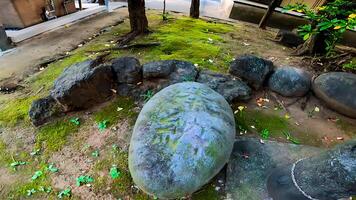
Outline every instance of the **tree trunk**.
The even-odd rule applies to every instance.
[[[98,0],[99,5],[105,5],[105,0]]]
[[[4,51],[11,48],[11,44],[6,34],[5,29],[2,25],[1,23],[0,25],[0,47],[1,51]]]
[[[145,1],[143,0],[128,0],[128,6],[130,22],[131,31],[132,33],[141,34],[148,33],[148,21],[145,12]]]
[[[199,18],[199,14],[200,0],[192,0],[191,2],[190,13],[190,17],[195,18]]]
[[[276,7],[280,5],[282,1],[283,0],[272,0],[272,2],[270,3],[266,12],[262,18],[259,24],[259,28],[264,29],[266,28],[266,25],[269,19]]]
[[[326,52],[326,45],[325,40],[326,36],[322,33],[317,33],[309,38],[302,44],[298,46],[294,54],[298,56],[311,55],[324,55]],[[313,23],[312,25],[313,29],[316,25],[316,23]]]

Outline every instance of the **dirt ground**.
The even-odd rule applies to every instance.
[[[127,8],[120,8],[109,14],[105,13],[100,13],[75,23],[66,25],[64,28],[60,28],[34,37],[17,44],[15,51],[0,57],[0,84],[6,80],[16,83],[22,80],[27,76],[37,71],[40,64],[55,58],[67,54],[65,53],[74,49],[85,40],[86,40],[96,34],[101,30],[106,27],[118,24],[121,21],[128,15]]]

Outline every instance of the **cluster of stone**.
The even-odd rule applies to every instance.
[[[228,161],[233,150],[235,139],[235,119],[229,103],[240,101],[246,101],[251,98],[252,88],[256,90],[266,87],[279,94],[288,97],[300,97],[306,95],[311,90],[329,106],[339,112],[352,117],[356,117],[356,75],[339,72],[322,74],[313,81],[310,74],[300,69],[293,67],[283,67],[275,68],[272,62],[255,56],[247,55],[236,58],[230,65],[229,74],[221,74],[205,70],[199,70],[193,63],[176,60],[168,60],[152,62],[141,65],[135,57],[123,57],[115,59],[108,63],[100,63],[96,60],[88,60],[68,67],[55,82],[49,96],[33,102],[29,114],[32,121],[35,126],[41,125],[60,114],[71,111],[85,109],[106,101],[115,95],[129,96],[138,101],[142,101],[142,95],[150,89],[156,93],[143,107],[136,122],[131,140],[129,152],[129,169],[135,183],[144,191],[162,199],[173,199],[183,197],[191,194],[199,189],[218,173]],[[346,159],[340,160],[340,165],[347,164],[338,174],[340,187],[349,190],[354,185],[354,181],[343,184],[345,178],[354,179],[354,173],[351,177],[343,174],[355,172],[354,143]],[[310,165],[302,160],[295,171],[297,177],[302,173],[304,168],[312,171],[325,170],[320,165]],[[319,193],[314,193],[301,183],[302,189],[316,196],[330,190],[330,188],[321,188]],[[330,176],[321,180],[318,176],[307,175],[320,183],[324,180],[329,181]],[[276,199],[292,199],[284,198],[286,193],[275,193]],[[344,195],[344,190],[334,190]],[[319,160],[309,162],[318,164]],[[293,186],[294,192],[298,190]]]

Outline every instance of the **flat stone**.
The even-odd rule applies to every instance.
[[[343,72],[329,72],[331,73],[326,73],[319,76],[315,79],[312,85],[313,90],[316,96],[325,102],[327,106],[344,115],[354,118],[356,118],[356,75],[354,74]]]
[[[33,125],[35,126],[39,126],[47,122],[51,119],[56,116],[61,112],[61,108],[54,99],[50,96],[36,100],[32,102],[31,107],[29,111],[29,116]]]
[[[139,60],[133,57],[123,57],[115,59],[112,62],[112,69],[114,73],[116,81],[120,84],[124,83],[125,84],[137,84],[137,83],[142,81],[142,68],[140,64]]]
[[[169,76],[173,70],[174,70],[176,61],[174,60],[167,60],[163,61],[159,61],[147,63],[143,65],[143,77],[146,78],[165,78]]]
[[[274,67],[272,62],[252,55],[246,55],[244,56],[238,57],[231,63],[230,68],[229,70],[230,74],[237,76],[243,79],[255,89],[257,90],[261,88],[263,85],[267,76],[273,72]]]
[[[165,61],[151,62],[143,65],[143,72],[144,82],[150,82],[150,85],[155,85],[155,89],[158,91],[170,85],[177,83],[189,81],[195,81],[198,74],[198,70],[196,68],[192,63],[184,61],[174,60],[163,60]]]
[[[110,65],[102,65],[96,66],[96,62],[91,60],[90,60],[75,64],[65,69],[58,79],[55,81],[53,89],[51,91],[51,95],[57,102],[61,104],[66,111],[88,108],[92,106],[96,105],[105,101],[112,95],[111,89],[115,88],[114,85],[113,74]]]
[[[251,99],[251,90],[249,86],[247,84],[240,80],[228,75],[220,74],[205,70],[205,71],[200,71],[198,77],[197,82],[205,84],[223,96],[229,102],[246,101],[250,99]]]
[[[222,96],[207,86],[196,82],[185,82],[172,85],[162,90],[155,95],[145,104],[138,117],[136,122],[130,144],[129,155],[129,170],[136,185],[144,191],[161,199],[174,199],[183,197],[193,193],[203,186],[221,170],[228,160],[232,151],[235,134],[235,123],[232,109]]]
[[[296,145],[288,143],[281,143],[273,141],[264,141],[264,144],[260,143],[259,139],[244,137],[239,137],[234,145],[234,149],[227,167],[226,191],[228,200],[233,200],[237,199],[242,200],[250,200],[271,199],[271,198],[268,192],[267,183],[268,178],[274,170],[292,163],[302,158],[309,157],[313,155],[319,154],[322,150],[318,148],[301,145]]]
[[[282,95],[282,96],[291,97],[298,97],[306,95],[309,91],[311,87],[311,75],[301,69],[293,67],[281,67],[276,70],[270,77],[268,81],[268,85],[271,90]]]

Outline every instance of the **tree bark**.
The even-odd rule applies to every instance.
[[[105,0],[98,0],[99,5],[105,5]]]
[[[128,0],[128,6],[130,22],[131,32],[135,32],[137,34],[144,34],[149,32],[148,29],[148,21],[145,12],[145,1],[143,0]]]
[[[11,48],[12,47],[10,41],[7,36],[5,30],[5,29],[2,25],[1,23],[0,25],[0,48],[3,52],[4,51]]]
[[[272,0],[272,2],[270,3],[266,12],[262,18],[259,24],[259,28],[264,29],[266,28],[266,25],[268,21],[276,7],[280,5],[282,1],[283,0]]]
[[[192,0],[191,2],[190,13],[190,17],[195,18],[199,18],[199,14],[200,0]]]

